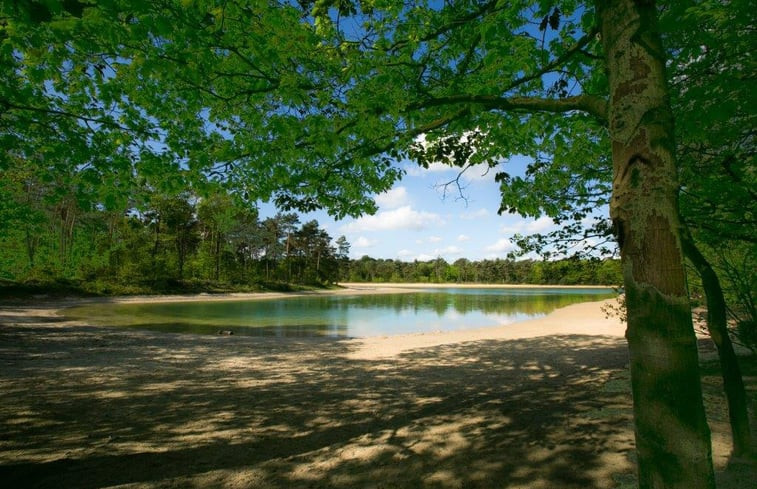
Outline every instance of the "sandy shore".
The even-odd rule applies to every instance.
[[[509,289],[541,288],[545,289],[552,288],[599,289],[613,288],[613,286],[597,285],[540,285],[518,284],[485,284],[465,283],[461,284],[449,283],[369,283],[351,282],[349,283],[341,283],[340,285],[350,290],[375,289],[423,289],[446,288],[468,288]]]
[[[616,318],[607,318],[603,309],[614,303],[614,298],[604,301],[575,304],[558,309],[545,317],[511,324],[460,331],[452,331],[366,338],[349,341],[355,347],[348,357],[358,359],[371,359],[395,356],[404,352],[420,348],[427,348],[460,343],[490,340],[509,340],[528,339],[548,336],[563,335],[612,338],[621,341],[625,333],[625,324]]]
[[[214,487],[233,488],[627,488],[633,485],[633,435],[623,323],[605,317],[601,302],[570,305],[537,320],[476,330],[344,340],[202,336],[95,327],[63,321],[57,312],[71,301],[43,302],[0,306],[0,479],[11,487],[152,488]],[[724,471],[730,447],[717,374],[706,383],[716,462],[728,487],[750,487],[754,472]],[[265,299],[277,294],[235,294],[224,296],[130,298],[117,301]],[[333,293],[347,294],[392,291],[391,287],[360,284]]]

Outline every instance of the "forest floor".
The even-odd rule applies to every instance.
[[[624,326],[616,319],[605,318],[601,302],[570,305],[541,319],[480,330],[345,340],[323,339],[287,339],[155,333],[142,330],[95,327],[65,320],[58,312],[67,302],[40,301],[0,305],[0,482],[8,488],[390,488],[631,488],[634,484],[634,445]],[[754,460],[730,460],[730,438],[720,379],[711,341],[700,339],[706,405],[713,436],[713,455],[721,488],[750,489],[757,477]],[[752,406],[757,406],[757,359],[744,357],[742,364]],[[338,293],[376,293],[380,290],[363,286]]]

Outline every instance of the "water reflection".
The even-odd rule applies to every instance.
[[[603,299],[614,295],[611,289],[459,289],[449,288],[419,292],[350,296],[312,296],[270,300],[147,304],[103,304],[75,307],[66,311],[68,317],[100,325],[143,328],[156,331],[207,334],[215,334],[220,330],[231,330],[236,334],[258,336],[293,337],[327,336],[332,337],[360,337],[409,333],[468,329],[505,324],[542,316],[556,308],[579,302]]]

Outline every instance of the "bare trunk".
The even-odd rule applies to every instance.
[[[154,244],[152,249],[151,258],[153,267],[153,278],[157,278],[157,256],[159,251],[160,241],[160,227],[161,223],[159,217],[155,222],[155,235]]]
[[[32,234],[30,230],[30,226],[26,224],[25,233],[25,240],[27,255],[29,259],[29,264],[31,268],[34,268],[35,262],[35,257],[39,241],[39,237]]]
[[[285,259],[287,271],[287,282],[290,283],[292,282],[292,272],[291,263],[290,248],[290,244],[291,234],[287,234],[285,254]]]
[[[177,248],[178,271],[178,274],[179,280],[183,280],[184,266],[184,258],[185,256],[184,251],[182,245],[178,245]]]
[[[216,232],[215,253],[215,280],[217,283],[220,279],[220,265],[221,243],[221,235],[220,231]]]
[[[709,429],[704,414],[696,344],[691,318],[680,243],[672,113],[668,101],[664,69],[664,53],[657,28],[655,2],[636,0],[598,0],[596,4],[609,80],[609,123],[614,170],[613,193],[611,211],[621,250],[628,318],[627,338],[629,345],[639,480],[641,489],[714,489]]]
[[[746,396],[741,370],[728,332],[727,321],[726,305],[719,279],[709,263],[696,246],[689,233],[685,231],[682,235],[684,251],[686,255],[693,264],[701,278],[706,297],[707,309],[707,317],[706,322],[709,334],[717,348],[722,374],[728,407],[733,443],[733,454],[739,456],[751,452],[751,435]]]
[[[73,236],[76,219],[76,211],[74,206],[69,199],[66,199],[58,205],[57,212],[60,218],[59,229],[59,256],[61,268],[65,270],[71,250],[73,242]]]

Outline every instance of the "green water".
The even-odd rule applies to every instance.
[[[406,291],[399,293],[350,296],[320,295],[267,300],[255,300],[136,304],[101,304],[80,306],[67,309],[66,316],[72,319],[82,319],[94,324],[105,326],[132,327],[165,332],[217,334],[219,330],[230,330],[240,335],[291,337],[325,336],[336,337],[361,337],[469,329],[506,324],[540,317],[557,308],[574,303],[606,299],[616,294],[610,289],[541,288],[527,289],[496,289],[445,288],[427,290],[420,292]]]

